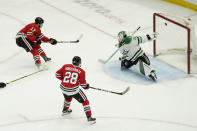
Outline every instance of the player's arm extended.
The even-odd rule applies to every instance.
[[[157,33],[151,33],[153,34],[148,34],[145,36],[137,36],[133,37],[133,41],[137,41],[139,43],[137,44],[147,43],[145,42],[151,41],[157,39],[159,34]]]

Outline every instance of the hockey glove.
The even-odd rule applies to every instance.
[[[125,60],[127,56],[121,56],[123,57],[119,57],[120,62],[121,61]]]
[[[0,82],[0,88],[4,88],[6,85],[6,83],[2,82]]]
[[[154,40],[158,38],[159,33],[155,32],[152,32],[154,33],[150,35],[148,34],[146,35],[148,40],[150,40],[148,41]]]
[[[37,40],[36,44],[40,45],[41,44],[41,40]]]
[[[89,84],[86,84],[86,87],[83,88],[86,89],[86,90],[90,88]]]
[[[57,40],[52,38],[50,38],[50,42],[52,45],[56,45],[57,44]]]

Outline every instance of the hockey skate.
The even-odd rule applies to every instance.
[[[72,109],[70,109],[66,110],[65,107],[62,112],[62,116],[64,116],[70,114],[72,111]]]
[[[92,118],[92,117],[86,114],[87,118],[87,121],[91,124],[95,124],[96,122],[96,118]]]
[[[41,57],[43,58],[45,62],[51,61],[51,58],[50,58],[46,56],[42,55]]]
[[[149,78],[153,80],[154,82],[155,80],[156,82],[157,78],[156,74],[154,70],[152,70],[149,76]]]

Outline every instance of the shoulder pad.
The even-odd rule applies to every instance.
[[[126,38],[125,36],[124,43],[124,44],[128,44],[132,41],[132,37],[131,36],[127,36]]]

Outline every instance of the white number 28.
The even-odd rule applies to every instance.
[[[66,72],[65,75],[63,82],[66,83],[76,84],[78,78],[78,74],[74,72],[73,73],[69,72]]]

